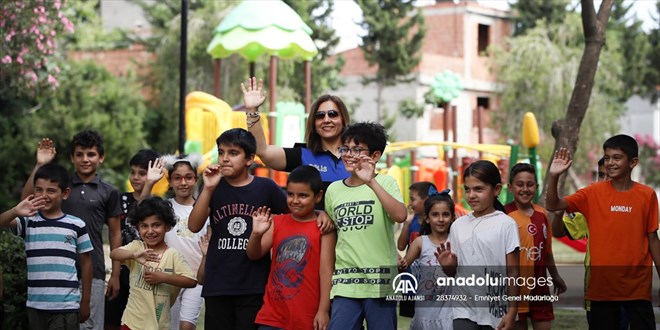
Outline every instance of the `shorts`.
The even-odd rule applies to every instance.
[[[353,330],[361,329],[366,318],[366,324],[368,329],[397,329],[396,301],[386,301],[385,298],[351,298],[335,296],[332,302],[330,322],[328,329]]]
[[[182,288],[174,303],[171,307],[170,314],[170,329],[178,329],[181,321],[187,322],[196,326],[199,317],[201,308],[203,301],[201,294],[203,286],[198,284],[195,288]]]
[[[204,322],[205,324],[205,329],[257,329],[257,325],[254,323],[258,312],[262,306],[263,302],[263,294],[252,294],[250,295],[218,296],[209,296],[204,298],[206,310]]]
[[[40,310],[27,307],[28,329],[33,330],[47,330],[51,329],[74,330],[78,330],[79,326],[79,314],[76,312],[71,312],[55,313],[48,311]]]
[[[529,301],[529,312],[518,313],[518,320],[524,320],[528,318],[533,321],[550,321],[554,320],[553,306],[551,302],[543,301]]]

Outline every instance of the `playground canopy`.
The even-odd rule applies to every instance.
[[[270,1],[244,1],[229,13],[214,30],[214,36],[206,51],[215,58],[225,58],[236,53],[253,62],[261,55],[266,54],[284,59],[301,58],[305,60],[310,60],[319,52],[310,36],[312,32],[311,28],[305,24],[298,14],[281,0],[272,0]]]

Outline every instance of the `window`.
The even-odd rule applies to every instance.
[[[482,55],[486,52],[489,45],[489,31],[490,27],[489,25],[479,24],[478,27],[478,52],[479,56],[484,56]]]

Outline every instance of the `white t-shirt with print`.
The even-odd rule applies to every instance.
[[[495,212],[476,218],[471,213],[456,220],[451,226],[449,238],[451,249],[458,259],[458,268],[455,278],[481,278],[485,280],[507,276],[506,267],[506,254],[513,252],[520,244],[517,224],[512,218],[500,211]],[[470,298],[465,301],[454,302],[453,319],[469,319],[481,325],[487,325],[495,328],[507,312],[508,304],[504,301],[497,301],[497,298],[492,301],[477,301],[475,297],[500,296],[507,294],[507,284],[497,282],[493,286],[490,282],[485,285],[458,285],[454,287],[453,294],[464,295]]]
[[[206,234],[208,224],[209,226],[208,218],[201,231],[197,233],[190,231],[188,227],[188,219],[194,205],[182,205],[176,202],[174,198],[167,199],[171,204],[174,211],[177,223],[170,231],[165,234],[165,241],[169,248],[174,248],[182,254],[192,270],[196,273],[201,262],[202,254],[198,244],[199,240]]]

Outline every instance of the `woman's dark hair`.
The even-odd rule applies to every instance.
[[[139,223],[148,217],[155,215],[167,225],[172,227],[176,225],[176,221],[173,209],[170,203],[158,197],[150,197],[140,202],[132,212],[134,213],[129,217],[132,225],[137,227]]]
[[[500,171],[496,165],[489,161],[483,160],[479,160],[469,165],[464,171],[463,174],[463,182],[468,177],[472,176],[481,181],[487,184],[492,186],[494,188],[498,185],[502,185]],[[499,198],[494,198],[494,202],[493,205],[495,209],[504,212],[504,207],[502,203],[497,199]]]
[[[312,105],[306,123],[305,137],[306,147],[313,153],[323,152],[322,140],[315,128],[316,118],[315,116],[321,104],[325,102],[330,101],[336,105],[337,109],[336,109],[341,115],[343,128],[346,128],[350,123],[350,116],[346,106],[342,100],[337,96],[326,94],[316,99]]]
[[[537,180],[535,167],[530,164],[524,163],[518,163],[512,167],[509,176],[509,183],[512,184],[514,179],[517,174],[523,172],[527,172],[533,175],[534,177],[534,181],[536,181]]]
[[[424,203],[424,215],[427,219],[432,208],[435,204],[442,203],[447,203],[451,213],[452,219],[455,219],[455,204],[449,193],[441,193],[428,196]],[[420,235],[430,235],[431,231],[430,225],[425,221],[423,221],[420,230]]]

